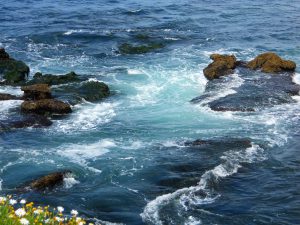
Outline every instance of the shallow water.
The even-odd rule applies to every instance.
[[[89,218],[95,218],[105,224],[114,223],[135,224],[300,224],[300,180],[299,131],[299,97],[295,96],[293,101],[278,105],[266,107],[257,106],[257,111],[240,113],[226,112],[214,112],[205,104],[193,104],[189,101],[203,94],[207,83],[201,70],[210,62],[209,55],[214,52],[232,54],[243,60],[248,60],[265,51],[273,51],[300,64],[300,22],[299,17],[300,5],[296,0],[290,2],[257,0],[246,3],[240,0],[229,1],[154,1],[132,1],[105,0],[96,2],[88,0],[72,1],[38,1],[26,0],[5,2],[0,5],[0,44],[15,58],[25,61],[31,68],[31,76],[36,72],[63,74],[72,71],[106,82],[112,90],[113,95],[104,101],[96,103],[87,102],[74,106],[72,114],[63,120],[55,120],[51,128],[28,128],[0,134],[0,194],[15,193],[15,187],[41,175],[58,170],[69,169],[75,173],[75,179],[66,180],[64,187],[45,193],[26,193],[23,197],[43,204],[62,205],[69,209],[75,208]],[[145,43],[135,36],[140,34],[147,34],[155,41],[164,43],[166,47],[158,51],[142,55],[120,55],[116,48],[124,42]],[[207,103],[240,91],[239,88],[250,80],[237,70],[235,75],[227,79],[205,99]],[[0,119],[4,120],[17,113],[20,101],[0,102]],[[184,142],[197,139],[224,140],[218,144],[199,148],[185,146]],[[233,146],[227,143],[231,138],[250,138],[253,147]],[[21,93],[18,89],[10,87],[0,87],[0,92]],[[296,74],[295,81],[299,81],[300,76]]]

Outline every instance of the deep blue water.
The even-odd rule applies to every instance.
[[[263,108],[258,103],[256,112],[215,112],[202,104],[192,104],[190,100],[204,93],[207,82],[202,73],[203,68],[210,62],[209,55],[216,52],[236,55],[239,59],[248,60],[265,51],[273,51],[285,58],[292,59],[300,66],[300,5],[298,1],[237,0],[227,1],[188,0],[176,1],[172,0],[156,1],[80,0],[72,1],[45,0],[37,1],[32,0],[6,1],[0,0],[0,46],[5,47],[12,57],[25,61],[31,68],[31,76],[36,72],[63,74],[72,71],[107,83],[112,91],[112,97],[97,103],[87,102],[74,106],[72,114],[63,120],[55,120],[51,127],[38,129],[28,128],[0,134],[0,194],[15,193],[14,188],[36,177],[58,170],[69,169],[73,171],[76,180],[67,180],[65,186],[45,193],[31,192],[21,195],[29,200],[53,206],[62,205],[68,210],[75,208],[88,218],[96,218],[104,224],[185,224],[300,224],[300,135],[299,131],[300,117],[298,97],[294,97],[295,101]],[[117,52],[118,46],[125,42],[140,44],[145,43],[135,37],[140,34],[147,34],[152,40],[166,44],[163,49],[143,55],[122,55]],[[238,72],[212,92],[211,101],[235,93],[240,86],[252,79]],[[0,102],[0,120],[8,120],[20,105],[19,101]],[[223,140],[211,147],[196,148],[186,147],[182,143],[196,139]],[[231,138],[248,138],[252,140],[252,147],[233,146],[227,143]],[[19,88],[0,87],[0,92],[20,93]],[[300,80],[296,73],[295,80]]]

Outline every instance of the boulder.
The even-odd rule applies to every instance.
[[[214,61],[206,67],[203,71],[204,74],[207,79],[210,80],[218,78],[222,76],[228,75],[233,73],[236,66],[236,61],[237,63],[236,57],[233,55],[227,55],[213,54],[209,57]]]
[[[96,101],[109,96],[110,92],[109,88],[105,83],[101,82],[94,81],[90,81],[82,84],[78,89],[78,94],[83,98],[88,101]]]
[[[29,85],[34,84],[47,84],[51,86],[52,85],[57,85],[75,82],[79,82],[83,80],[74,72],[71,72],[64,75],[55,75],[49,74],[41,75],[43,74],[39,72],[34,75],[32,80],[26,83]]]
[[[119,47],[119,52],[122,54],[142,54],[150,52],[164,47],[164,45],[160,43],[152,43],[145,45],[134,46],[134,45],[127,43],[125,43],[120,46]]]
[[[48,84],[36,84],[34,85],[25,86],[21,87],[21,90],[25,92],[24,93],[23,98],[26,100],[35,100],[48,99],[52,99],[51,92],[50,88]]]
[[[62,172],[55,172],[39,178],[33,181],[29,184],[29,188],[38,191],[43,191],[48,189],[52,189],[58,186],[63,184],[63,181],[65,177],[71,171],[64,171]]]
[[[31,101],[25,101],[21,104],[21,108],[22,112],[27,113],[48,114],[64,114],[71,113],[72,111],[70,105],[61,101],[53,99],[41,99],[43,100]]]
[[[0,101],[5,100],[19,100],[22,98],[14,95],[4,93],[0,93]]]
[[[257,69],[261,69],[262,72],[269,73],[275,73],[288,71],[287,72],[295,71],[296,67],[296,63],[290,60],[285,60],[280,57],[274,53],[270,52],[269,52],[258,55],[255,59],[247,63],[247,67],[254,70]]]
[[[70,84],[72,85],[66,85],[53,88],[53,94],[64,100],[66,100],[72,104],[76,104],[82,100],[83,98],[87,101],[92,101],[90,102],[98,101],[110,95],[110,91],[108,86],[105,83],[97,81],[90,81],[86,82],[83,82],[81,85],[77,86]]]
[[[12,58],[10,58],[9,54],[5,52],[5,49],[1,48],[0,51],[0,74],[4,80],[4,81],[0,83],[4,84],[8,84],[11,85],[16,84],[23,81],[27,78],[30,71],[29,67],[23,62],[22,61],[18,61]]]

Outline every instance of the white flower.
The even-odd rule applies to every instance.
[[[40,209],[36,209],[34,212],[34,214],[36,214],[37,215],[42,213],[44,211]]]
[[[64,210],[64,208],[60,206],[58,206],[57,209],[59,213],[62,213]]]
[[[8,199],[6,197],[0,197],[0,202],[4,202]]]
[[[50,219],[47,219],[43,222],[48,223],[50,222]]]
[[[23,218],[21,220],[20,218],[20,223],[23,225],[29,225],[29,221],[27,219]]]
[[[84,222],[79,222],[78,225],[84,225]]]
[[[78,215],[78,211],[74,210],[71,210],[71,214],[74,216],[77,216]]]
[[[20,202],[21,204],[25,204],[26,202],[25,198],[24,200],[23,198]]]
[[[22,216],[26,215],[26,211],[22,208],[20,208],[16,210],[15,213],[18,217],[24,217]]]
[[[82,219],[83,218],[77,217],[76,220],[76,222],[80,222]]]
[[[17,201],[13,199],[10,199],[9,202],[9,204],[14,205],[18,202]]]

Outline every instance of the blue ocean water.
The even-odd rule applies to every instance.
[[[56,120],[50,128],[28,128],[0,134],[0,194],[16,193],[15,188],[32,179],[51,172],[65,169],[72,170],[75,176],[65,181],[64,187],[43,193],[31,192],[21,195],[28,200],[53,206],[64,205],[67,211],[75,208],[88,218],[92,218],[104,224],[194,224],[300,224],[300,147],[299,134],[300,117],[298,96],[293,97],[295,101],[266,108],[260,108],[255,112],[214,112],[204,105],[192,104],[190,100],[204,93],[207,82],[201,71],[210,63],[209,55],[213,53],[234,54],[241,60],[248,60],[265,51],[273,51],[285,58],[294,60],[300,66],[300,3],[296,1],[276,1],[259,0],[247,1],[167,0],[163,1],[73,0],[64,1],[50,0],[22,0],[0,1],[0,44],[12,57],[25,61],[31,68],[31,77],[36,72],[62,74],[72,71],[108,83],[113,95],[103,101],[95,103],[85,102],[75,106],[71,115],[61,120]],[[149,36],[151,40],[165,44],[164,49],[141,55],[123,55],[118,53],[118,46],[124,43],[142,44],[146,41],[136,37],[141,34]],[[212,101],[237,92],[237,88],[249,81],[238,71],[230,79],[226,79],[207,101]],[[19,107],[21,101],[0,101],[0,120],[6,120]],[[184,145],[185,141],[192,141],[197,139],[225,141],[207,148],[191,148]],[[232,147],[227,141],[233,138],[248,138],[252,140],[252,147]],[[19,88],[1,86],[0,92],[21,93]],[[300,80],[296,70],[295,81]]]

